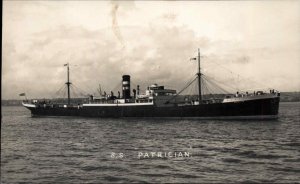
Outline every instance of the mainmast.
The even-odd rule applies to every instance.
[[[202,103],[201,87],[201,74],[202,76],[201,72],[200,68],[201,70],[200,65],[200,50],[198,47],[198,74],[197,72],[198,78],[198,89],[199,95],[198,93],[199,97],[199,103]]]
[[[69,71],[69,63],[68,63],[63,66],[67,66],[67,82],[65,84],[67,85],[68,99],[68,105],[70,105],[70,84],[71,86]]]

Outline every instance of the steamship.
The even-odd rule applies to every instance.
[[[198,50],[198,56],[192,59],[198,61],[198,71],[193,81],[197,81],[198,93],[194,98],[188,97],[179,99],[180,93],[173,89],[167,89],[163,86],[156,84],[148,86],[144,93],[141,93],[139,85],[131,94],[131,79],[129,75],[122,75],[122,97],[119,91],[118,96],[111,95],[91,96],[85,102],[79,103],[72,103],[70,95],[70,85],[72,84],[69,80],[69,64],[66,64],[67,68],[67,82],[68,98],[65,103],[54,103],[50,101],[32,100],[23,100],[22,105],[31,111],[32,116],[75,116],[90,117],[113,118],[163,118],[196,119],[273,119],[278,118],[278,112],[280,97],[280,92],[273,90],[269,92],[258,91],[250,94],[248,93],[237,92],[236,94],[229,94],[220,98],[205,98],[201,91],[201,78],[203,75],[200,69],[200,50]]]

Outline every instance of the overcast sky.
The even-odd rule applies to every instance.
[[[195,75],[198,63],[188,60],[196,55],[199,47],[203,56],[201,62],[202,72],[213,80],[231,87],[233,91],[237,89],[246,90],[264,88],[272,88],[282,91],[300,91],[300,1],[208,1],[121,1],[117,2],[105,1],[3,1],[2,50],[2,99],[18,99],[19,94],[25,92],[29,98],[53,97],[66,80],[66,68],[62,65],[69,62],[71,66],[71,82],[78,88],[88,93],[95,93],[99,83],[105,91],[116,90],[123,74],[131,75],[133,86],[140,84],[143,90],[148,84],[157,83],[179,90]]]

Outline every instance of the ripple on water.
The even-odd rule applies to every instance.
[[[247,183],[275,182],[282,183],[300,182],[299,166],[300,160],[299,150],[300,136],[299,115],[300,103],[285,103],[280,108],[280,119],[269,121],[251,121],[175,120],[104,119],[94,118],[31,118],[29,112],[21,107],[4,107],[1,125],[1,183],[57,183],[61,182],[76,183],[200,183],[230,183],[234,182]],[[178,158],[160,158],[138,159],[137,152],[151,152],[153,151],[169,152],[180,151],[187,151],[191,153],[191,157],[182,159]],[[111,152],[119,153],[124,152],[126,157],[121,159],[111,158]]]

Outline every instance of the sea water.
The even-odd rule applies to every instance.
[[[114,183],[123,182],[154,183],[167,182],[178,183],[246,182],[300,182],[300,103],[280,103],[279,119],[259,121],[204,120],[130,119],[111,119],[68,117],[54,117],[32,118],[29,111],[23,107],[2,107],[1,132],[1,183],[9,183],[27,182],[32,183]]]

